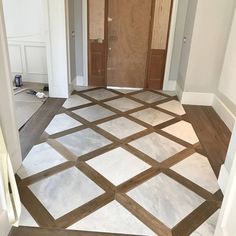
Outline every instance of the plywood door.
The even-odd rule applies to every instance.
[[[107,48],[106,43],[105,23],[106,11],[106,0],[88,0],[88,28],[89,56],[89,86],[106,86],[106,52]]]
[[[152,0],[109,0],[108,13],[108,47],[107,80],[107,85],[111,86],[126,87],[135,87],[142,88],[145,86],[146,74],[146,65],[148,49],[151,14],[151,10]]]
[[[166,60],[167,50],[168,35],[170,23],[171,14],[172,0],[155,0],[154,15],[152,32],[152,36],[151,47],[149,51],[148,66],[148,72],[147,87],[153,89],[162,89],[163,85],[164,76]]]

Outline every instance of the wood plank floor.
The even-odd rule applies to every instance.
[[[229,143],[231,135],[230,131],[214,110],[212,107],[204,106],[195,106],[185,105],[184,107],[186,111],[187,115],[195,130],[201,143],[207,154],[207,156],[216,175],[218,178],[221,165],[224,163]]]
[[[55,98],[48,98],[46,101],[39,109],[31,118],[21,129],[19,133],[22,154],[22,158],[24,159],[33,146],[38,142],[41,135],[52,119],[57,113],[62,106],[65,101],[65,99]]]

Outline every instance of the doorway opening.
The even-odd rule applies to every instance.
[[[7,37],[9,56],[10,60],[11,78],[13,85],[17,128],[21,129],[32,116],[44,103],[48,95],[48,78],[47,55],[47,33],[48,35],[47,14],[46,1],[42,0],[34,1],[26,1],[20,2],[16,0],[3,0],[3,7]]]
[[[104,0],[100,1],[92,0],[88,0],[88,50],[89,86],[101,86],[139,88],[162,89],[163,85],[167,51],[169,31],[170,26],[173,1],[171,0],[166,1],[158,0],[127,1],[121,0]]]

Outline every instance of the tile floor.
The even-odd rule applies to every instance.
[[[65,228],[74,230],[129,235],[176,235],[180,226],[182,230],[181,236],[187,235],[198,236],[212,236],[219,212],[218,207],[210,207],[212,202],[218,202],[220,207],[219,190],[216,177],[207,158],[198,152],[200,145],[198,138],[181,105],[172,94],[153,91],[115,90],[102,88],[92,89],[76,92],[66,101],[61,110],[53,119],[46,129],[39,144],[35,145],[27,156],[18,172],[19,179],[18,184],[23,206],[20,224],[25,226]],[[204,216],[205,205],[209,206],[209,211]]]

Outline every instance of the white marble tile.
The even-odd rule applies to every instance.
[[[177,95],[176,92],[177,91],[169,91],[163,90],[165,91],[161,90],[156,90],[159,92],[163,94],[168,95],[173,97]]]
[[[126,98],[121,98],[113,100],[112,100],[105,103],[106,104],[123,112],[129,111],[129,110],[137,108],[143,106],[143,105],[130,99]]]
[[[47,143],[43,143],[33,147],[27,156],[23,161],[21,166],[17,172],[20,178],[24,179],[25,178],[43,171],[58,165],[67,161],[65,158],[49,145]]]
[[[77,127],[83,125],[78,121],[74,119],[66,114],[62,113],[63,114],[59,114],[54,117],[48,126],[45,131],[50,135],[60,132]]]
[[[159,94],[148,91],[143,91],[145,92],[141,92],[137,94],[133,95],[133,97],[148,103],[152,103],[162,100],[166,98],[165,96],[159,95]]]
[[[204,199],[169,177],[162,173],[161,173],[127,193],[130,197],[162,222],[168,227],[172,228],[190,213],[204,202]]]
[[[120,204],[116,201],[112,201],[112,202],[99,209],[90,215],[84,218],[78,222],[69,227],[68,229],[73,230],[77,230],[95,232],[125,234],[137,235],[142,236],[140,235],[152,236],[157,235],[150,229],[139,220]]]
[[[95,106],[92,106],[80,109],[73,111],[73,113],[74,113],[89,121],[89,122],[93,122],[97,120],[98,120],[114,115],[115,113],[103,107],[98,105],[93,105]]]
[[[182,105],[179,101],[173,100],[171,101],[157,105],[157,107],[159,107],[166,110],[176,114],[178,115],[182,115],[186,114],[184,109]]]
[[[75,167],[66,170],[35,183],[29,186],[30,189],[38,199],[55,219],[57,219],[88,202],[93,199],[104,193],[104,191],[79,170]]]
[[[144,171],[151,167],[146,163],[127,151],[119,147],[106,153],[96,157],[86,162],[88,163],[88,164],[116,186],[126,181]]]
[[[24,206],[25,205],[21,204],[21,215],[19,220],[19,224],[20,226],[33,227],[39,227],[35,220],[33,218]]]
[[[63,105],[64,108],[68,109],[70,108],[79,106],[91,103],[89,100],[85,99],[78,95],[71,95],[65,102]]]
[[[189,236],[214,236],[215,228],[216,230],[217,221],[219,216],[220,210],[217,211],[209,218],[197,229]]]
[[[99,127],[110,133],[120,139],[122,139],[132,135],[141,131],[145,129],[145,127],[141,126],[138,124],[126,118],[122,117],[120,118],[114,119],[110,121],[103,123],[97,126]]]
[[[133,141],[129,144],[142,152],[147,155],[159,162],[161,162],[165,160],[179,152],[185,149],[185,147],[163,136],[156,133],[152,133],[143,137]]]
[[[107,139],[101,135],[90,129],[89,128],[61,137],[56,140],[58,141],[62,144],[70,151],[76,155],[79,156],[86,154],[100,148],[110,144],[112,142]]]
[[[191,144],[195,144],[195,143],[199,142],[199,140],[191,124],[185,121],[181,121],[174,124],[162,129],[164,131],[185,141]]]
[[[97,90],[88,91],[90,92],[85,92],[84,94],[90,97],[100,101],[101,100],[107,99],[110,98],[117,96],[119,96],[117,94],[105,89],[95,89]]]
[[[152,108],[148,108],[131,114],[131,116],[132,116],[140,120],[153,126],[155,126],[162,123],[167,121],[173,119],[174,117],[162,112]]]
[[[171,167],[171,169],[188,179],[202,187],[212,193],[214,193],[219,190],[217,179],[215,175],[207,158],[204,156],[198,153],[194,153],[194,154],[190,156],[182,161]]]
[[[128,89],[124,88],[125,89],[120,88],[122,89],[112,89],[119,92],[120,92],[124,94],[133,93],[131,92],[136,92],[139,90],[135,89],[131,89],[127,88]],[[140,88],[140,90],[141,90],[141,89]]]

